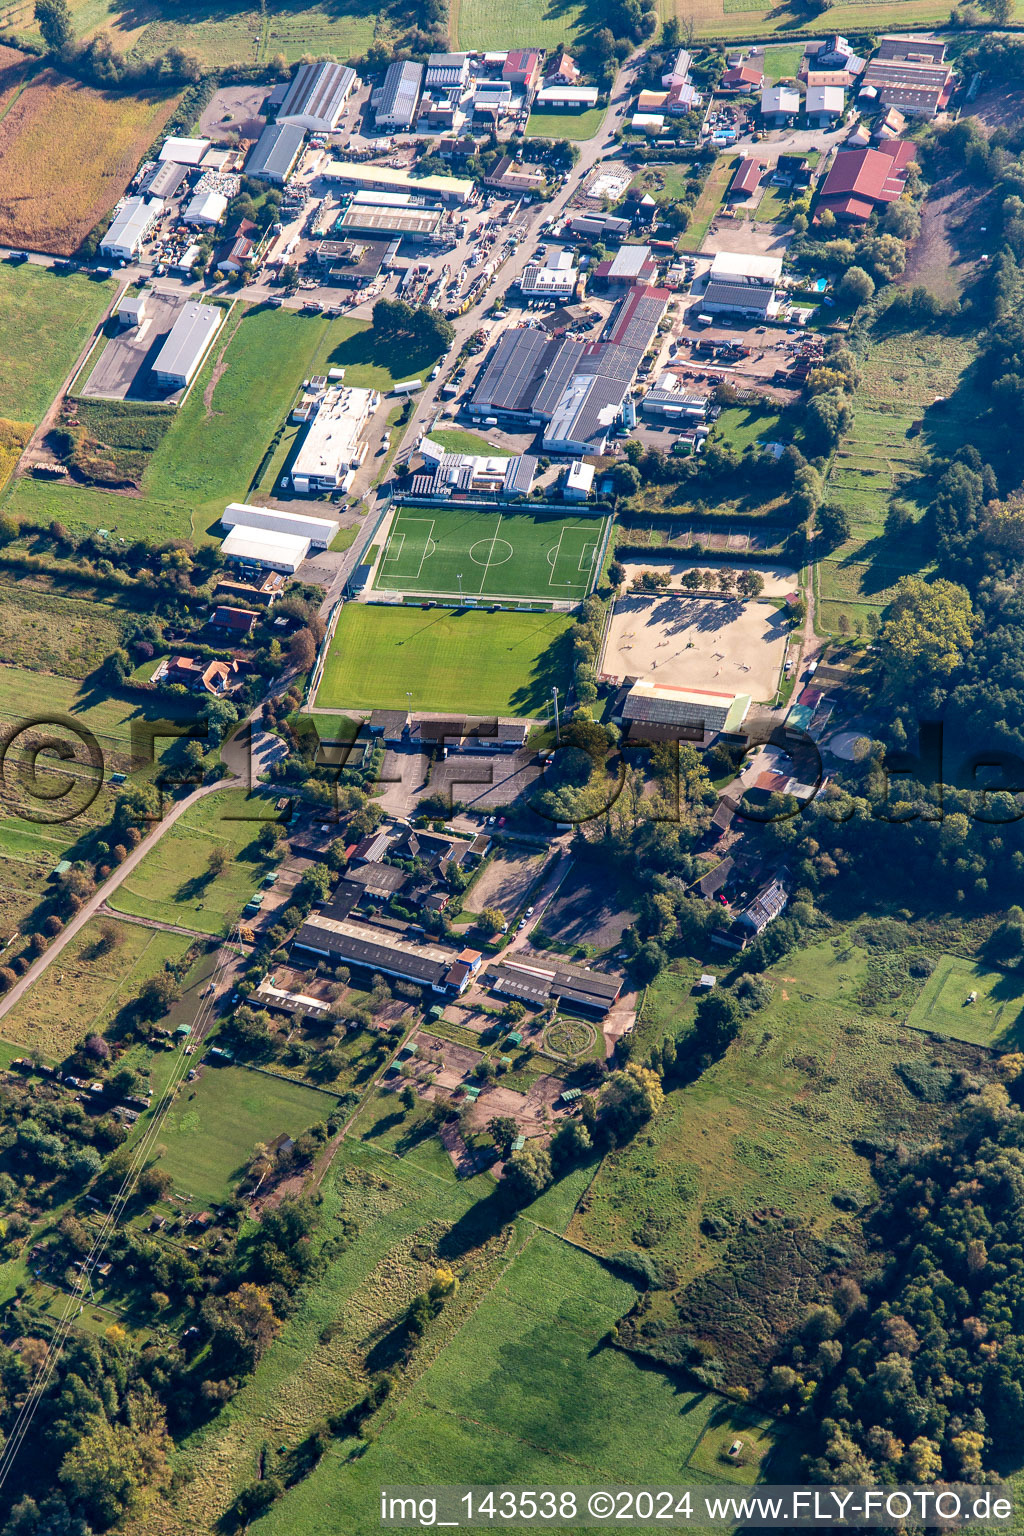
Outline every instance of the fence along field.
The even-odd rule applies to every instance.
[[[375,577],[376,590],[449,595],[538,598],[549,601],[576,601],[586,596],[592,585],[606,522],[603,518],[572,519],[561,514],[521,513],[402,507],[395,516]]]
[[[0,121],[0,243],[66,255],[72,254],[100,219],[111,211],[138,165],[140,158],[172,113],[179,99],[178,93],[147,91],[138,94],[98,91],[47,68],[34,78],[16,97]]]

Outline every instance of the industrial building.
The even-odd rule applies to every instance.
[[[549,250],[543,266],[533,262],[526,266],[519,280],[520,291],[528,299],[549,299],[569,302],[574,296],[579,275],[573,266],[573,252],[563,249]]]
[[[375,115],[375,122],[378,127],[394,131],[409,131],[414,123],[421,93],[424,71],[423,64],[407,61],[395,61],[388,68],[383,84],[372,93],[371,102]]]
[[[107,232],[100,241],[100,250],[109,257],[125,261],[133,259],[148,234],[163,213],[164,203],[158,198],[148,201],[140,197],[132,197],[125,200],[115,215]]]
[[[486,495],[509,500],[518,500],[529,495],[537,472],[538,460],[531,454],[517,455],[513,457],[463,454],[450,451],[426,437],[419,443],[419,450],[425,462],[425,468],[413,476],[410,489],[413,496],[447,499],[455,495]]]
[[[147,296],[145,292],[135,296],[127,294],[120,300],[117,311],[117,318],[122,328],[141,326],[145,318],[146,310]]]
[[[573,217],[569,222],[568,227],[571,232],[590,239],[599,240],[609,237],[621,240],[628,236],[632,227],[630,220],[614,215],[593,214]]]
[[[380,403],[381,397],[378,391],[340,385],[327,391],[321,400],[293,463],[291,475],[293,489],[300,494],[336,489],[344,481],[348,471],[358,468],[365,457],[368,448],[363,436],[367,424]]]
[[[247,504],[231,503],[222,515],[221,522],[228,529],[237,528],[288,534],[308,540],[310,548],[326,549],[337,533],[340,525],[337,519],[292,513],[277,509],[252,506]]]
[[[156,165],[143,182],[142,191],[147,197],[167,200],[177,192],[188,175],[189,168],[172,161],[166,161]]]
[[[176,137],[172,136],[165,140],[158,157],[161,163],[169,162],[190,167],[197,167],[202,163],[210,148],[210,140],[202,138]]]
[[[479,970],[482,957],[480,952],[470,949],[458,951],[431,940],[418,941],[410,937],[402,925],[387,928],[346,919],[335,919],[315,912],[302,926],[293,941],[293,948],[349,965],[423,985],[440,994],[459,996]]]
[[[807,86],[804,102],[804,108],[808,120],[816,120],[817,126],[827,127],[843,116],[846,109],[846,91],[839,85],[815,85]]]
[[[954,79],[952,70],[945,60],[945,42],[941,39],[925,35],[909,36],[888,35],[882,38],[876,55],[864,71],[860,100],[886,107],[895,107],[906,115],[932,117],[947,106],[953,91]]]
[[[624,292],[637,283],[648,284],[657,278],[657,267],[652,257],[652,251],[649,245],[622,245],[614,258],[599,263],[594,272],[595,281],[609,292]]]
[[[349,161],[331,161],[322,170],[323,179],[354,191],[374,191],[384,193],[407,193],[416,198],[434,198],[446,202],[461,204],[470,200],[474,192],[474,182],[469,179],[442,175],[412,176],[407,172],[390,167]]]
[[[329,60],[300,65],[292,80],[277,115],[278,124],[292,124],[312,132],[328,133],[336,128],[346,102],[356,84],[355,70]]]
[[[622,720],[644,724],[677,727],[689,730],[702,729],[705,734],[738,731],[751,705],[750,695],[734,695],[721,692],[659,685],[640,680],[631,687],[622,708]]]
[[[300,123],[280,121],[265,128],[246,163],[246,174],[252,178],[281,185],[286,182],[301,154],[305,139],[305,130]]]
[[[538,959],[524,959],[517,953],[514,957],[500,959],[488,968],[485,978],[495,992],[541,1007],[553,999],[560,1004],[593,1013],[606,1014],[617,1000],[621,992],[621,978],[592,971],[560,961],[554,963]]]
[[[641,412],[646,417],[679,423],[704,421],[707,408],[707,396],[684,390],[677,374],[665,371],[659,378],[655,386],[644,395],[641,404]]]
[[[760,319],[773,317],[778,313],[779,305],[776,292],[782,269],[782,258],[723,252],[718,252],[714,257],[704,293],[697,302],[697,308],[708,313],[733,313]]]
[[[222,221],[227,211],[228,199],[223,193],[212,191],[200,192],[192,198],[182,216],[182,221],[187,224],[199,226],[214,227]]]
[[[293,575],[309,553],[310,542],[307,538],[266,529],[255,529],[239,526],[232,529],[222,543],[221,551],[225,559],[235,561],[242,565]]]
[[[633,286],[616,310],[603,341],[585,343],[569,337],[551,338],[533,329],[520,328],[504,331],[477,385],[470,411],[476,417],[491,415],[520,418],[526,426],[544,426],[543,443],[545,449],[577,455],[602,453],[622,410],[646,350],[653,341],[670,295],[667,290],[640,284]]]
[[[777,126],[782,126],[799,112],[802,101],[799,92],[790,86],[781,85],[763,86],[761,93],[761,112],[763,117]]]
[[[739,162],[730,185],[728,195],[730,199],[739,198],[746,200],[755,195],[761,184],[764,167],[762,163],[751,158],[742,158]]]
[[[336,227],[345,237],[362,234],[390,239],[407,239],[415,241],[433,241],[439,237],[444,220],[443,209],[410,204],[403,207],[353,202],[345,211]]]
[[[592,494],[595,476],[594,466],[583,460],[573,460],[566,470],[562,487],[563,499],[575,501],[585,501]]]
[[[543,86],[537,93],[533,103],[536,108],[544,110],[569,110],[584,111],[596,107],[600,95],[596,88],[560,85]]]
[[[437,89],[465,88],[469,70],[469,55],[465,53],[435,53],[428,55],[424,82],[426,90]]]
[[[153,372],[159,382],[169,388],[182,389],[187,387],[204,361],[223,319],[223,310],[218,306],[191,302],[184,305],[153,364]]]

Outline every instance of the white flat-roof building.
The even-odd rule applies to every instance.
[[[761,93],[761,111],[764,116],[780,119],[795,115],[800,111],[801,99],[799,92],[790,86],[781,85],[763,86]]]
[[[327,548],[337,533],[340,525],[337,519],[285,512],[279,509],[259,507],[246,504],[232,503],[225,510],[220,522],[228,529],[239,527],[245,529],[289,534],[308,539],[310,546],[316,548]]]
[[[357,82],[355,70],[335,62],[321,61],[301,65],[292,80],[277,116],[277,123],[291,123],[313,132],[331,132],[336,128],[345,104]]]
[[[116,214],[107,232],[100,241],[100,250],[105,254],[116,259],[128,261],[134,257],[146,236],[161,216],[165,204],[158,198],[148,202],[139,196],[126,199]]]
[[[215,227],[223,219],[228,207],[228,199],[221,193],[210,191],[194,196],[182,216],[184,224]]]
[[[524,270],[519,280],[519,286],[522,293],[529,298],[571,299],[575,291],[579,275],[573,265],[573,252],[562,248],[548,252],[544,265],[529,264]]]
[[[594,466],[583,460],[575,460],[568,466],[563,486],[563,495],[566,500],[582,501],[587,499],[592,493],[595,475]]]
[[[153,364],[153,371],[159,382],[170,388],[178,389],[187,387],[205,359],[223,319],[223,312],[219,306],[188,302],[182,309]]]
[[[158,157],[160,163],[170,161],[179,165],[200,166],[210,147],[210,140],[202,138],[172,137],[166,139]]]
[[[141,293],[137,295],[126,295],[121,299],[117,311],[117,317],[121,326],[125,328],[141,326],[145,316],[146,304],[146,293]]]
[[[232,529],[222,543],[221,550],[225,558],[246,565],[292,574],[296,571],[308,554],[311,541],[297,535],[280,533],[266,529],[252,529],[239,526]]]
[[[539,90],[534,100],[534,106],[543,109],[566,108],[574,110],[585,110],[596,107],[600,95],[596,88],[578,87],[563,85],[550,85]]]
[[[362,440],[366,425],[380,403],[379,391],[339,385],[327,391],[296,455],[291,472],[293,490],[300,494],[338,488],[349,470],[357,468],[365,457],[368,446]]]

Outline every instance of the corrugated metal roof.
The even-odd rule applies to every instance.
[[[346,99],[356,81],[354,69],[333,62],[324,61],[301,65],[294,76],[278,116],[279,123],[292,118],[310,119],[308,126],[322,126],[328,129],[335,127]]]
[[[303,146],[306,131],[300,124],[289,122],[279,122],[265,128],[249,157],[246,166],[246,174],[255,178],[270,177],[283,179],[292,168]]]
[[[217,306],[189,302],[182,309],[153,364],[153,371],[159,375],[190,380],[200,364],[223,320],[223,311]]]

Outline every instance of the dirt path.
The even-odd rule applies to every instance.
[[[138,866],[142,860],[186,811],[204,797],[221,790],[242,787],[242,780],[229,778],[199,788],[174,805],[167,815],[146,834],[135,848],[71,920],[50,946],[0,1001],[0,1018],[9,1012],[83,928],[88,921],[104,908],[110,896]]]
[[[119,911],[110,907],[105,899],[98,909],[98,914],[113,920],[126,922],[158,931],[176,934],[204,941],[214,939],[218,935],[212,935],[178,925]],[[106,882],[103,889],[105,898],[107,894]]]

